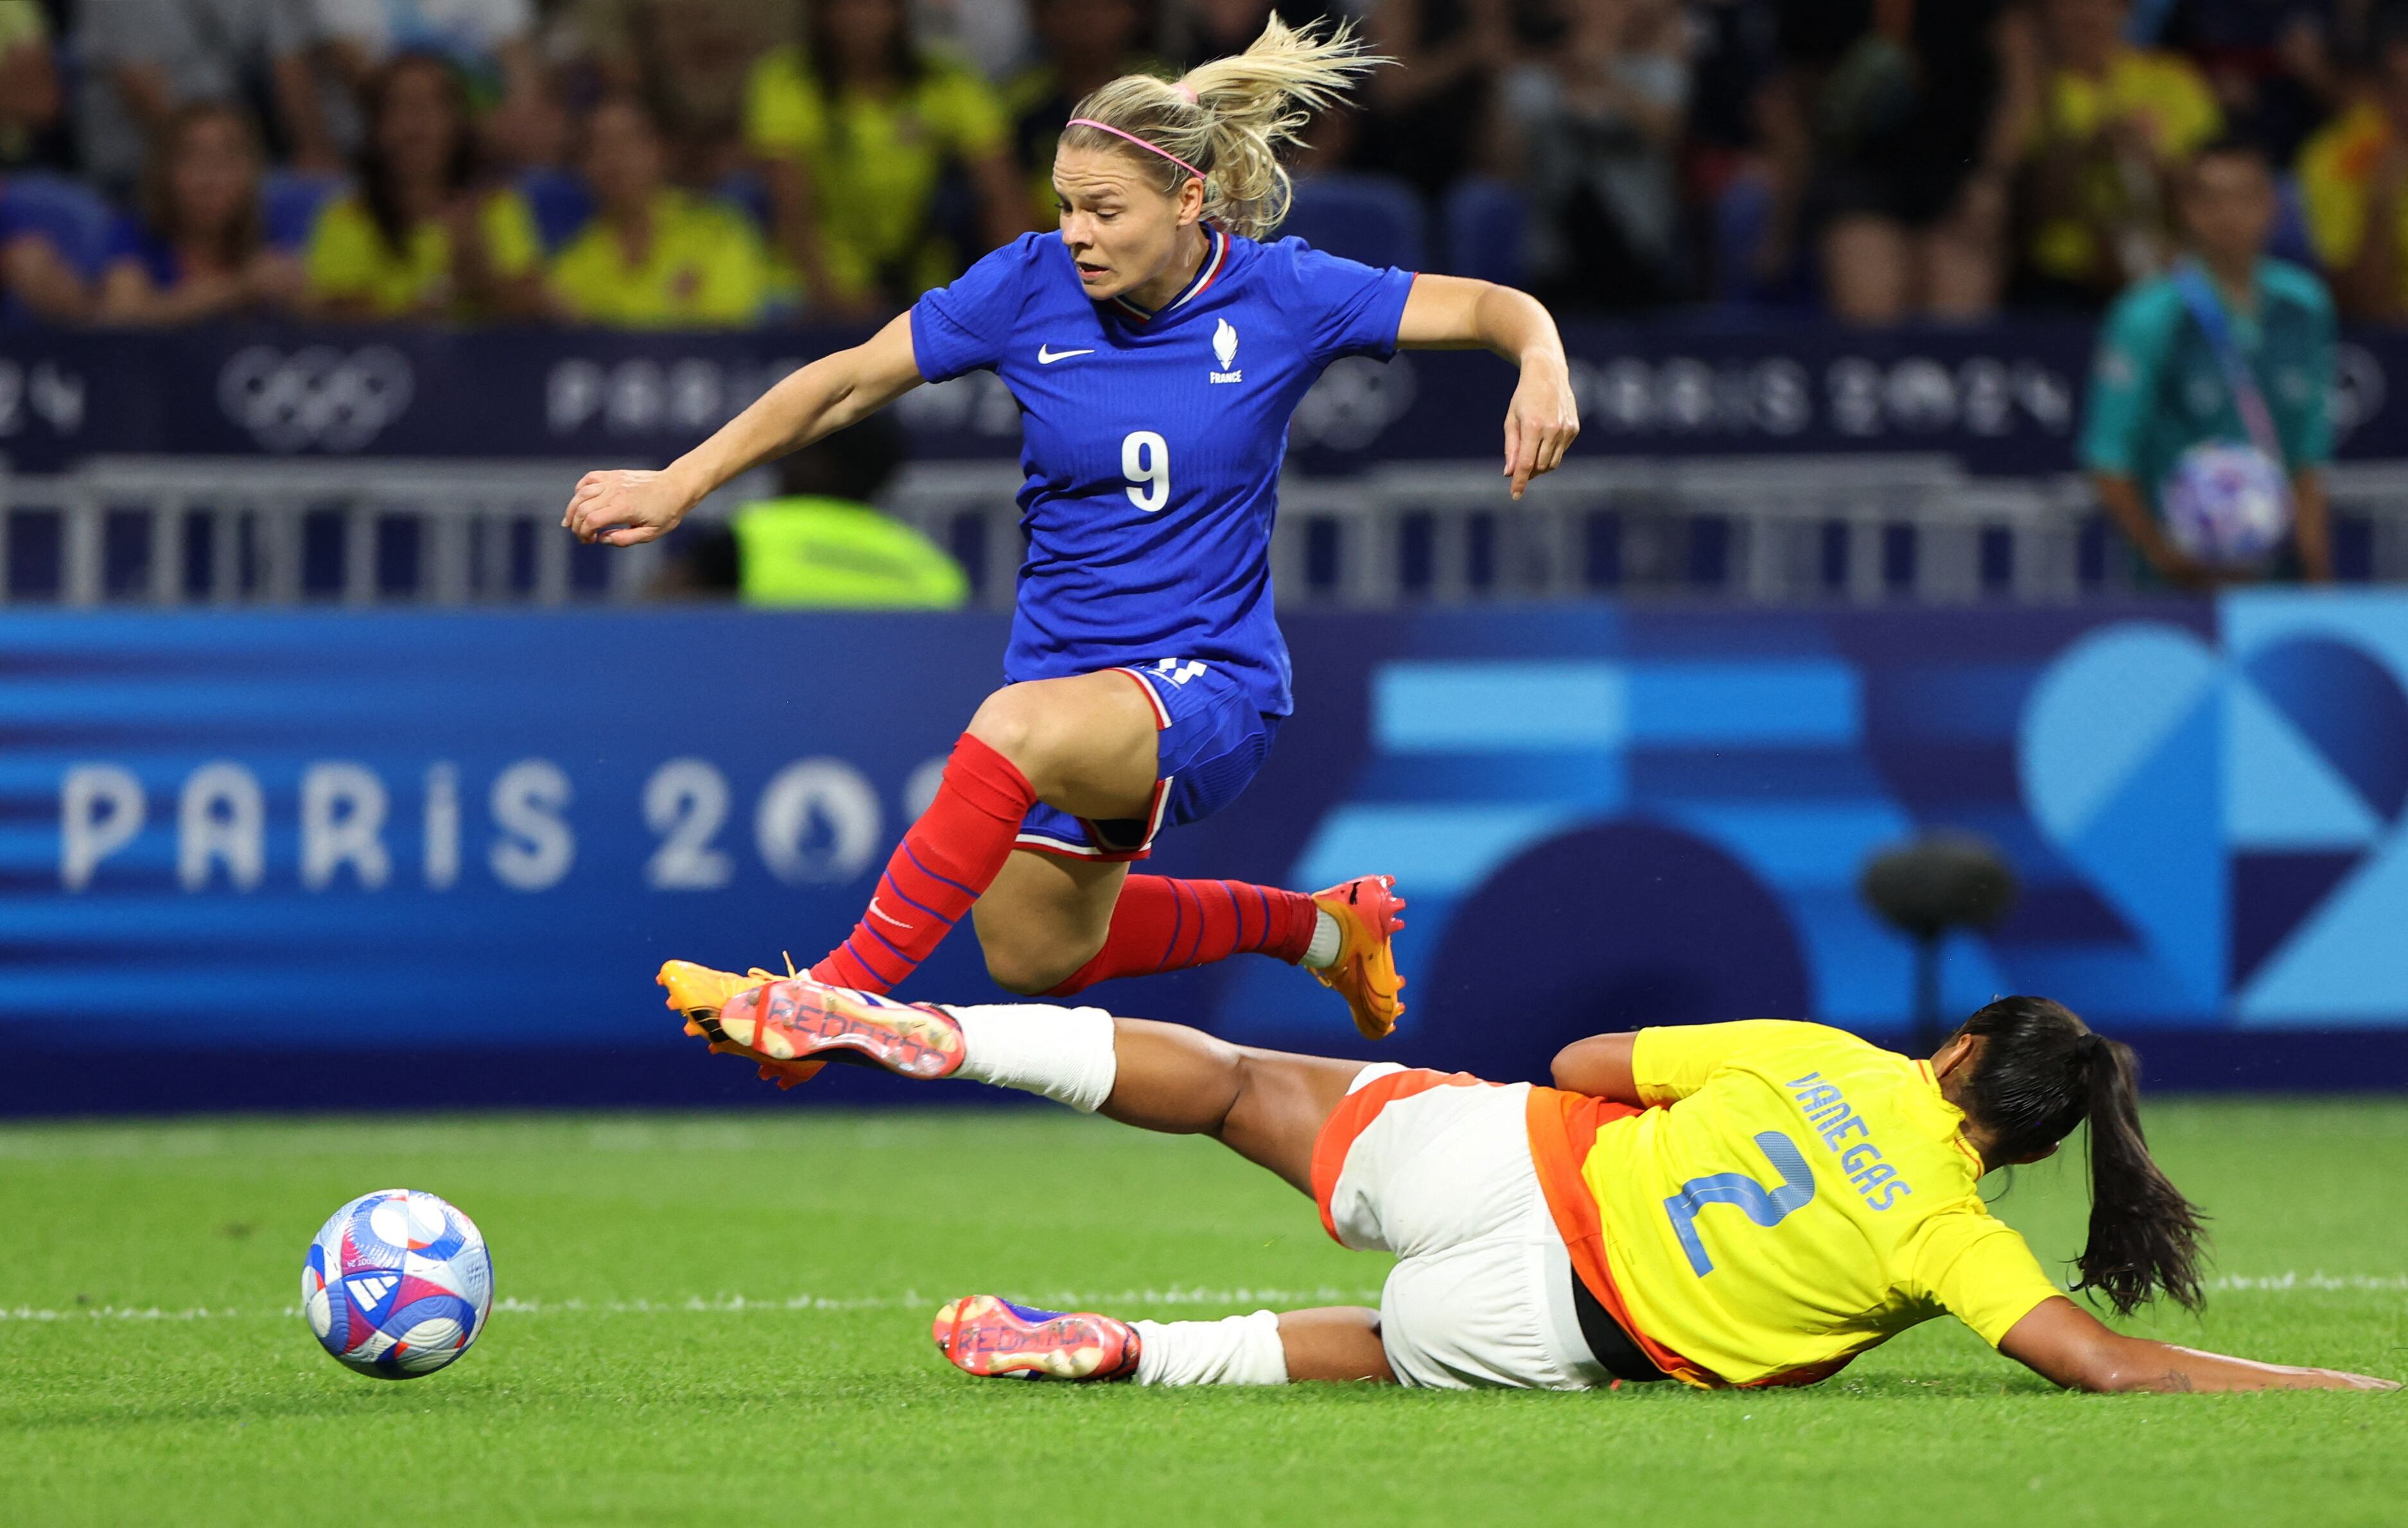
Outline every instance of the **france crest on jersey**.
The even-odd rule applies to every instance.
[[[1017,497],[1028,542],[1005,673],[1011,681],[1068,676],[1176,656],[1211,664],[1244,686],[1259,711],[1280,717],[1291,711],[1289,657],[1273,616],[1268,550],[1291,413],[1324,368],[1345,354],[1393,355],[1412,274],[1338,259],[1291,238],[1266,245],[1211,228],[1210,250],[1188,289],[1154,314],[1117,299],[1097,303],[1084,293],[1071,254],[1056,234],[1028,234],[987,255],[951,286],[924,294],[910,314],[916,365],[932,383],[987,367],[1004,379],[1023,410],[1025,483]]]

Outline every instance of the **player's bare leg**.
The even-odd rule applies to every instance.
[[[1025,818],[1039,802],[1076,816],[1108,820],[1145,813],[1153,797],[1157,752],[1154,707],[1138,681],[1115,670],[1009,685],[984,701],[949,756],[935,796],[890,857],[861,918],[846,939],[810,968],[815,979],[884,992],[906,979],[992,886],[1010,858]]]
[[[986,1295],[949,1303],[931,1333],[942,1352],[966,1372],[1080,1379],[1130,1378],[1164,1384],[1395,1380],[1381,1341],[1379,1313],[1368,1307],[1324,1307],[1229,1318],[1219,1321],[1127,1322],[1095,1313],[1037,1311]],[[1123,1018],[1112,1021],[1117,1078],[1099,1112],[1123,1123],[1160,1133],[1209,1135],[1310,1195],[1312,1146],[1363,1064],[1237,1047],[1185,1026]]]
[[[690,1017],[688,1030],[756,1062],[864,1064],[925,1081],[955,1077],[1028,1091],[1151,1132],[1210,1135],[1310,1195],[1312,1145],[1364,1064],[1236,1046],[1187,1026],[1111,1016],[1102,1010],[1032,1004],[947,1007],[914,1005],[796,978],[750,985],[728,994],[717,1013]]]
[[[1114,1020],[1115,1084],[1098,1112],[1120,1122],[1157,1133],[1209,1135],[1310,1196],[1313,1142],[1365,1064],[1239,1047],[1187,1026],[1123,1018]]]
[[[1140,815],[1149,804],[1156,776],[1156,717],[1141,684],[1116,669],[1077,676],[1011,684],[990,694],[974,715],[968,733],[1017,766],[1040,801],[1078,817],[1107,821]]]
[[[1025,995],[1069,996],[1098,981],[1209,964],[1240,953],[1262,953],[1302,966],[1345,999],[1360,1032],[1375,1039],[1390,1034],[1404,1008],[1392,945],[1406,906],[1389,876],[1360,876],[1310,896],[1240,882],[1187,880],[1129,874],[1127,865],[1024,850],[1014,852],[972,912],[989,974],[1005,990]]]
[[[1120,1122],[1158,1133],[1209,1135],[1310,1195],[1312,1146],[1363,1064],[1235,1046],[1186,1026],[1124,1018],[1112,1021],[1117,1077],[1098,1112]],[[1378,1311],[1343,1306],[1233,1318],[1219,1322],[1125,1323],[1082,1312],[1055,1317],[1076,1329],[1126,1327],[1140,1349],[1124,1374],[1058,1378],[1140,1378],[1161,1383],[1394,1380],[1380,1338]],[[1017,1353],[1046,1349],[1041,1334],[1024,1332],[1021,1312],[991,1303],[980,1309],[975,1299],[948,1306],[935,1327],[939,1348],[969,1373],[992,1373]],[[1182,1349],[1157,1377],[1143,1373],[1142,1345],[1148,1337],[1160,1349]],[[975,1343],[982,1367],[960,1362]],[[1275,1334],[1279,1363],[1272,1364],[1270,1334]]]
[[[987,697],[949,759],[937,795],[894,852],[853,933],[810,971],[818,981],[884,993],[905,979],[967,913],[972,915],[992,978],[1009,992],[1065,996],[1102,980],[1188,967],[1254,952],[1305,966],[1343,996],[1366,1035],[1384,1035],[1402,1009],[1390,946],[1403,904],[1387,878],[1363,877],[1313,896],[1255,884],[1129,875],[1125,862],[1076,852],[1040,853],[1021,844],[1025,815],[1039,805],[1089,824],[1126,824],[1137,837],[1118,851],[1140,855],[1164,807],[1159,730],[1168,712],[1149,681],[1124,668],[1010,685]]]
[[[797,978],[734,991],[716,1014],[695,1022],[714,1046],[760,1063],[868,1064],[924,1080],[957,1077],[1033,1092],[1144,1130],[1212,1136],[1310,1195],[1313,1145],[1364,1064],[1239,1047],[1185,1026],[1113,1017],[1098,1009],[1018,1005],[948,1007],[906,1004]],[[1035,1310],[988,1295],[948,1304],[935,1325],[938,1344],[968,1372],[1079,1378],[1136,1378],[1146,1383],[1274,1383],[1296,1379],[1393,1379],[1379,1340],[1378,1312],[1355,1307],[1256,1314],[1213,1322],[1123,1322],[1108,1316]]]
[[[968,1373],[1074,1379],[1135,1379],[1163,1384],[1395,1381],[1382,1344],[1378,1311],[1359,1307],[1319,1307],[1206,1321],[1127,1322],[1097,1313],[1037,1311],[990,1295],[950,1302],[939,1314],[931,1335],[947,1358]],[[1363,1064],[1237,1047],[1185,1026],[1122,1018],[1112,1021],[1117,1076],[1098,1112],[1118,1121],[1157,1133],[1210,1135],[1310,1195],[1312,1146]]]
[[[990,977],[1006,991],[1025,995],[1049,993],[1082,969],[1104,949],[1128,869],[1127,864],[1082,861],[1025,850],[1012,852],[989,890],[973,907],[974,924]]]

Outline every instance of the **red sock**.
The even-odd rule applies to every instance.
[[[845,941],[810,970],[812,979],[884,994],[908,977],[989,887],[1011,852],[1023,820],[1037,799],[1032,788],[1016,765],[978,739],[964,733],[948,760],[938,794],[891,856],[865,914]]]
[[[1185,880],[1134,875],[1126,878],[1112,915],[1105,946],[1086,965],[1046,995],[1068,996],[1106,978],[1160,973],[1220,961],[1238,953],[1259,952],[1294,964],[1307,953],[1315,929],[1317,907],[1308,894],[1226,880]]]

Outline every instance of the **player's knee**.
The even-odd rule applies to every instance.
[[[980,704],[967,730],[970,735],[1008,757],[1025,746],[1031,725],[1030,707],[1019,686],[1008,686],[990,694]]]
[[[989,977],[998,987],[1016,995],[1038,996],[1052,993],[1086,964],[1082,960],[1072,960],[1067,952],[1024,941],[988,936],[982,931],[982,949]]]
[[[972,735],[1033,778],[1048,763],[1053,732],[1041,699],[1026,685],[1011,685],[992,693],[981,704],[968,729]]]
[[[1032,997],[1047,995],[1063,978],[1052,977],[1049,969],[1022,962],[1013,957],[990,953],[985,962],[991,981],[1006,992],[1020,996]]]
[[[1279,1077],[1266,1074],[1257,1052],[1215,1037],[1208,1037],[1216,1059],[1223,1064],[1227,1086],[1227,1101],[1223,1113],[1224,1124],[1241,1111],[1257,1115],[1277,1104]]]

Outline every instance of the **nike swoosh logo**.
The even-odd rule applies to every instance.
[[[1038,358],[1040,365],[1048,365],[1068,358],[1096,353],[1092,348],[1054,351],[1050,348],[1041,345]]]
[[[882,908],[874,897],[870,901],[868,909],[873,915],[899,928],[910,929],[913,925],[904,921],[896,919]]]

